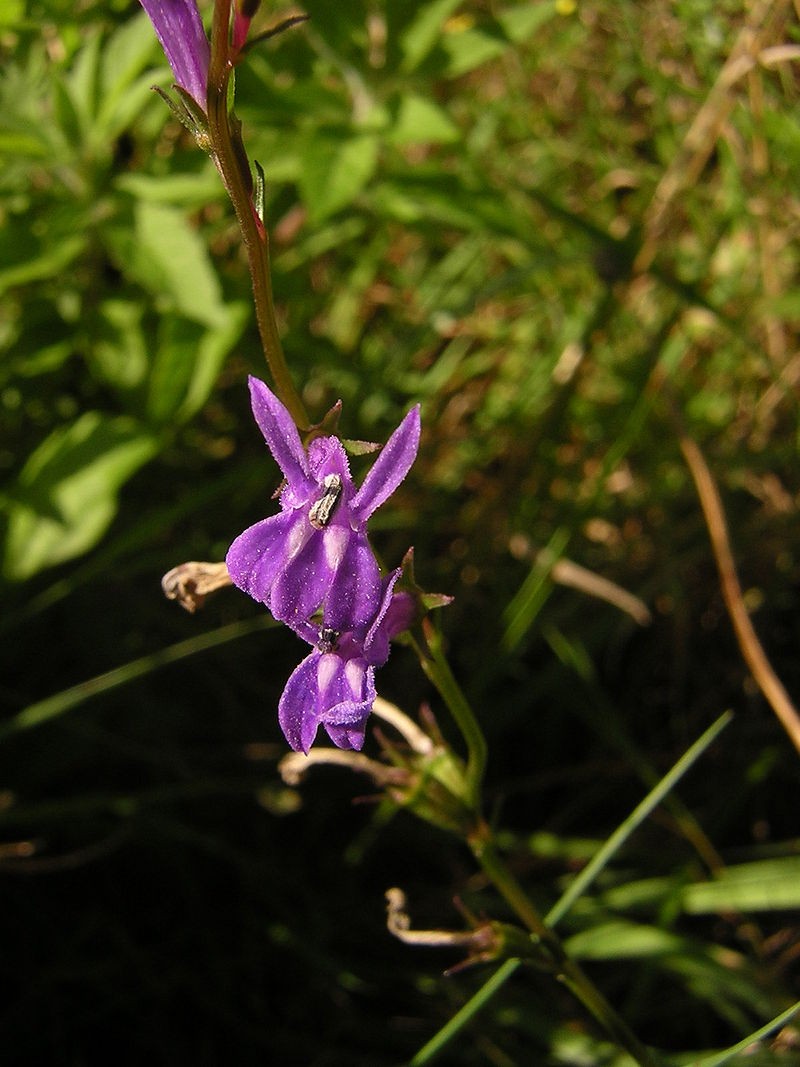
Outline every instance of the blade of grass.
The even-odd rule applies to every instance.
[[[28,706],[0,725],[0,742],[18,732],[38,726],[61,715],[91,698],[128,683],[161,667],[237,639],[277,625],[271,616],[264,614],[251,619],[236,622],[195,636],[134,660]]]
[[[135,793],[113,794],[89,794],[67,799],[62,797],[55,800],[7,807],[0,812],[0,824],[5,828],[18,826],[27,827],[31,825],[38,828],[47,823],[68,822],[96,814],[109,814],[122,819],[131,817],[148,809],[161,810],[168,805],[185,800],[190,801],[211,796],[246,796],[255,794],[263,785],[263,780],[241,776],[234,778],[197,779],[191,782],[166,784]]]
[[[777,1016],[767,1024],[751,1034],[743,1040],[720,1053],[715,1054],[702,1060],[694,1061],[695,1067],[720,1067],[729,1061],[740,1053],[745,1053],[753,1043],[769,1036],[792,1019],[800,1010],[800,1001]]]
[[[539,553],[522,585],[504,611],[506,629],[503,638],[503,646],[506,651],[513,651],[528,632],[546,600],[552,585],[549,579],[550,572],[565,550],[570,537],[569,531],[562,527],[554,532],[544,552]]]
[[[607,864],[615,852],[620,848],[633,832],[666,796],[733,718],[732,711],[725,711],[686,752],[608,839],[587,865],[573,881],[566,891],[544,918],[549,927],[557,924]]]
[[[542,630],[542,635],[561,662],[575,672],[575,678],[585,691],[586,703],[580,702],[575,706],[587,727],[624,756],[644,786],[649,790],[657,787],[660,777],[648,756],[632,738],[623,718],[610,698],[605,693],[591,666],[591,662],[583,648],[575,648],[575,639],[569,638],[561,631],[551,626]],[[710,872],[716,872],[724,866],[723,861],[693,814],[676,795],[666,797],[665,806],[674,820],[676,828],[693,847]]]
[[[538,554],[527,577],[503,613],[506,626],[502,641],[504,650],[510,653],[519,645],[532,626],[552,588],[551,571],[563,554],[572,535],[567,527],[562,526],[555,530],[545,550]],[[657,389],[645,387],[626,420],[624,426],[604,456],[595,483],[595,499],[599,499],[604,490],[606,479],[622,460],[645,427],[655,402]],[[653,368],[648,375],[648,382],[658,384],[669,379],[681,355],[670,341],[672,330],[680,315],[680,308],[675,307],[667,314],[645,350],[648,366]],[[608,320],[613,312],[613,302],[602,311]],[[587,336],[583,344],[584,352],[590,352],[591,337]]]
[[[558,922],[625,841],[686,773],[733,718],[732,713],[726,710],[683,755],[618,828],[544,918],[547,926],[553,926]],[[409,1067],[422,1067],[431,1062],[491,999],[522,964],[520,960],[512,959],[504,962],[488,980],[409,1062]]]
[[[22,623],[60,602],[79,588],[94,579],[107,573],[122,560],[140,559],[152,544],[159,532],[174,525],[187,516],[199,514],[219,499],[227,499],[251,478],[259,478],[261,474],[261,463],[239,463],[231,474],[223,476],[206,485],[193,486],[169,504],[147,511],[139,517],[125,516],[118,533],[109,537],[64,577],[60,578],[34,595],[19,600],[10,611],[7,606],[0,624],[0,634],[17,629]]]
[[[506,960],[495,973],[473,996],[409,1062],[409,1067],[423,1067],[431,1062],[474,1016],[484,1006],[489,1002],[494,995],[520,966],[522,962],[516,959]]]
[[[720,579],[720,587],[742,656],[764,697],[772,708],[795,748],[800,754],[800,715],[785,687],[772,666],[756,633],[746,608],[730,541],[724,509],[719,491],[701,449],[682,427],[676,407],[673,416],[678,425],[680,447],[695,484],[703,513]]]

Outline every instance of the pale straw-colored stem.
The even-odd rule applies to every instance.
[[[425,755],[431,754],[435,747],[433,739],[427,734],[412,720],[401,709],[380,697],[376,697],[372,710],[373,714],[394,727],[401,735],[415,752]]]
[[[682,431],[679,437],[679,444],[697,489],[719,574],[722,593],[742,655],[763,695],[774,711],[796,748],[800,753],[800,717],[788,693],[772,667],[756,634],[745,606],[731,548],[722,502],[714,480],[699,446]]]
[[[291,786],[296,786],[301,782],[310,768],[315,765],[337,765],[370,776],[378,787],[395,783],[404,777],[405,772],[371,759],[363,754],[347,750],[320,747],[313,749],[307,754],[296,752],[290,753],[279,762],[278,769],[285,783]]]

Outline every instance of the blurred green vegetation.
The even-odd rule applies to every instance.
[[[490,739],[490,802],[514,867],[543,909],[680,753],[728,706],[737,717],[678,791],[697,833],[670,807],[644,826],[562,925],[570,945],[641,1038],[676,1054],[731,1044],[798,999],[798,755],[746,673],[725,612],[700,507],[677,443],[675,411],[704,450],[724,499],[748,607],[770,658],[791,694],[800,695],[798,212],[800,24],[791,4],[598,0],[310,2],[308,23],[258,47],[237,74],[237,108],[250,154],[266,172],[276,298],[290,367],[314,418],[341,397],[345,436],[382,441],[411,402],[422,401],[424,438],[417,466],[375,523],[374,545],[391,562],[413,542],[421,584],[456,596],[441,618],[453,663]],[[488,976],[479,969],[440,979],[453,955],[395,944],[383,926],[383,890],[401,884],[422,926],[458,925],[451,897],[505,918],[458,845],[402,814],[382,826],[360,780],[321,770],[297,793],[280,784],[276,700],[302,649],[240,594],[226,590],[192,618],[161,598],[159,576],[185,559],[221,560],[232,537],[268,511],[278,476],[250,419],[244,378],[264,370],[236,226],[213,167],[150,89],[171,80],[149,24],[132,1],[7,0],[0,8],[0,392],[3,555],[0,788],[4,1064],[87,1064],[120,1063],[391,1065],[406,1061]],[[439,1062],[458,1065],[618,1063],[566,994],[522,971]],[[446,734],[453,732],[407,649],[397,648],[381,676],[382,693],[412,713],[429,700]],[[789,1032],[747,1062],[796,1062],[800,1038]],[[639,598],[640,605],[595,597],[587,570]],[[548,546],[583,570],[549,570],[540,552]],[[267,4],[264,26],[286,13]]]

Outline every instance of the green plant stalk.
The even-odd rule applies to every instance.
[[[468,844],[484,872],[549,957],[558,980],[565,984],[621,1048],[625,1049],[641,1067],[657,1067],[656,1061],[617,1014],[575,961],[569,958],[557,936],[546,924],[522,887],[496,851],[488,825],[480,819],[476,830],[468,839]],[[453,675],[443,651],[441,635],[433,626],[425,626],[426,650],[418,649],[423,670],[436,687],[454,718],[467,744],[468,756],[466,772],[468,799],[477,815],[480,810],[480,793],[487,757],[486,742],[474,712]]]
[[[466,799],[477,815],[480,810],[480,795],[487,757],[487,747],[485,738],[475,715],[453,674],[443,651],[441,635],[433,626],[425,626],[425,651],[415,643],[423,670],[442,697],[464,738],[468,753],[466,776],[468,794]]]
[[[665,801],[680,780],[728,724],[732,721],[733,713],[727,710],[713,723],[660,780],[610,836],[589,862],[574,879],[545,917],[548,927],[552,927],[562,920],[574,903],[584,894],[600,872],[606,867],[613,856],[661,802]]]
[[[551,959],[554,974],[577,998],[620,1048],[624,1049],[641,1067],[659,1067],[652,1053],[643,1045],[584,972],[577,962],[569,957],[556,934],[549,929],[521,886],[494,847],[489,828],[484,824],[480,831],[468,842],[484,872]]]
[[[472,1018],[475,1014],[491,1000],[494,995],[519,968],[522,964],[518,958],[505,961],[494,975],[490,978],[464,1007],[451,1018],[447,1024],[417,1052],[409,1062],[408,1067],[423,1067],[432,1062],[446,1046]]]
[[[192,637],[135,659],[30,705],[0,724],[0,741],[20,731],[37,727],[81,705],[87,700],[129,683],[163,666],[197,654],[239,638],[278,625],[269,615],[263,614],[250,619],[238,621]]]
[[[725,712],[703,734],[679,760],[617,829],[583,871],[579,874],[544,918],[547,927],[551,928],[562,919],[579,895],[585,894],[592,881],[652,811],[695,763],[732,719],[731,712]],[[498,970],[459,1011],[416,1055],[410,1063],[410,1067],[422,1067],[433,1059],[488,1002],[523,963],[520,959],[512,959],[504,962]]]
[[[252,197],[252,178],[239,134],[232,131],[228,96],[230,77],[233,69],[230,57],[229,33],[231,0],[215,0],[211,36],[211,53],[207,91],[208,134],[213,158],[232,203],[246,249],[253,290],[256,319],[262,346],[277,394],[288,410],[300,430],[309,429],[310,422],[302,400],[292,381],[283,351],[276,323],[269,258],[269,242],[266,229],[256,213]]]

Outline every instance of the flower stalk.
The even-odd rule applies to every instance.
[[[233,69],[230,39],[231,0],[215,0],[211,36],[211,49],[207,90],[207,112],[208,134],[212,156],[232,203],[247,254],[253,290],[256,320],[263,351],[277,392],[298,427],[303,430],[310,428],[310,421],[303,402],[292,381],[281,343],[276,321],[269,258],[269,238],[265,227],[254,206],[252,178],[236,120],[232,117],[228,100],[230,79]]]
[[[467,764],[465,773],[469,802],[477,813],[480,809],[480,791],[486,765],[487,753],[486,741],[475,714],[453,674],[444,652],[441,634],[428,620],[423,620],[424,648],[415,640],[415,646],[424,672],[436,688],[450,711],[467,745]]]
[[[255,418],[284,477],[279,512],[250,527],[233,542],[224,564],[189,563],[166,576],[166,592],[194,611],[207,594],[232,582],[270,609],[274,617],[290,626],[313,649],[291,675],[279,705],[279,721],[294,752],[281,766],[286,780],[295,783],[311,763],[335,763],[370,775],[392,801],[466,841],[480,867],[528,931],[491,921],[471,922],[471,931],[412,930],[401,893],[391,890],[389,917],[391,931],[407,943],[466,946],[470,963],[499,958],[525,958],[545,968],[564,984],[640,1067],[656,1067],[656,1062],[561,944],[504,861],[481,814],[481,792],[488,750],[478,719],[455,678],[444,653],[441,633],[425,617],[414,627],[419,608],[442,606],[450,598],[422,593],[414,584],[410,552],[407,558],[411,591],[401,586],[402,567],[382,576],[365,534],[367,521],[404,479],[416,455],[420,431],[419,408],[412,409],[391,436],[359,488],[354,487],[344,449],[332,426],[317,425],[304,444],[298,432],[313,430],[301,398],[292,382],[277,328],[270,268],[269,239],[263,216],[263,175],[255,183],[231,102],[231,76],[246,47],[249,26],[260,0],[241,0],[234,13],[231,0],[215,0],[210,45],[193,0],[142,0],[175,74],[187,124],[214,161],[232,203],[247,254],[258,330],[277,396],[255,378],[250,383]],[[404,726],[397,708],[387,716],[411,745],[410,756],[386,742],[387,765],[361,755],[365,725],[376,699],[374,672],[387,661],[391,641],[413,627],[411,639],[423,669],[449,709],[467,747],[466,763],[444,745],[429,744],[413,724]],[[337,748],[308,753],[321,724]]]
[[[548,927],[523,889],[496,849],[488,826],[483,823],[478,833],[472,836],[468,842],[482,869],[538,943],[552,960],[554,974],[574,995],[620,1047],[626,1050],[640,1067],[658,1067],[658,1062],[617,1013],[575,960],[569,957],[556,933]]]

